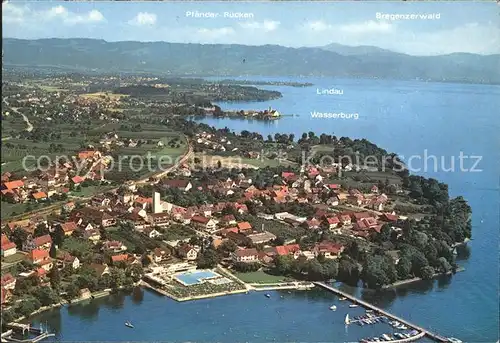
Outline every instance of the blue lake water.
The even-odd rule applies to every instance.
[[[500,86],[366,80],[314,79],[292,80],[312,82],[315,86],[304,88],[265,86],[261,88],[282,91],[282,98],[266,102],[252,103],[220,103],[224,109],[264,109],[271,106],[284,114],[298,115],[271,122],[206,118],[201,121],[217,127],[227,127],[238,132],[242,130],[255,131],[265,135],[278,133],[294,133],[297,137],[308,131],[367,139],[390,152],[395,152],[404,157],[436,155],[438,169],[425,171],[423,161],[415,158],[412,168],[422,175],[435,178],[449,184],[451,196],[463,195],[473,208],[473,240],[469,244],[469,255],[459,262],[466,270],[450,278],[443,278],[429,283],[425,282],[381,294],[351,290],[366,299],[398,315],[446,336],[455,336],[466,342],[497,342],[499,335],[499,287],[498,268],[500,182]],[[47,321],[50,327],[58,332],[57,341],[107,341],[134,340],[248,342],[292,341],[313,342],[345,342],[391,331],[386,327],[349,327],[346,331],[343,321],[345,313],[359,311],[338,303],[335,296],[323,291],[285,293],[283,299],[275,292],[269,300],[259,293],[231,296],[185,303],[178,303],[149,292],[129,296],[121,295],[46,313],[33,319],[34,323]],[[312,111],[359,113],[359,119],[327,119],[311,118]],[[460,151],[465,156],[480,156],[481,160],[475,167],[476,172],[461,172],[459,166]],[[343,89],[343,95],[316,95],[317,87]],[[472,168],[478,158],[464,159],[462,170]],[[443,171],[441,159],[447,169],[455,159],[455,172]],[[136,329],[127,329],[123,323],[132,320]],[[333,302],[340,308],[335,312],[328,311]],[[430,157],[428,165],[435,164]]]

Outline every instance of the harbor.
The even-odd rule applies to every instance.
[[[401,339],[393,339],[387,335],[382,335],[382,338],[370,339],[363,339],[359,342],[366,343],[388,341],[400,343],[414,341],[426,336],[436,342],[451,342],[453,341],[438,334],[416,325],[404,319],[390,313],[376,306],[357,298],[354,296],[322,282],[314,282],[315,285],[336,294],[344,299],[348,299],[355,305],[361,306],[377,314],[375,318],[379,318],[385,321],[392,326],[398,328],[410,329],[409,337],[404,335],[399,337]],[[345,324],[348,325],[355,323],[363,322],[361,318],[353,321],[349,320],[349,316],[347,313],[345,320]],[[370,320],[371,313],[367,318],[362,318]]]

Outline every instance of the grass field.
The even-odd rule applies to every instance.
[[[128,97],[128,95],[111,93],[99,92],[95,93],[89,93],[80,95],[81,97],[86,98],[92,99],[92,98],[96,99],[95,98],[109,97],[109,99],[114,100],[118,100],[124,97]]]
[[[16,263],[21,261],[25,259],[25,254],[18,252],[16,252],[16,253],[10,256],[4,257],[2,257],[2,262],[9,263]]]
[[[266,272],[262,271],[255,271],[257,272],[238,273],[234,273],[235,276],[244,282],[249,283],[280,283],[285,281],[286,277],[268,274]]]

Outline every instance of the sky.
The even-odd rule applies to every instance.
[[[485,54],[500,54],[500,6],[493,1],[471,2],[401,2],[397,1],[377,2],[264,2],[101,2],[33,1],[29,2],[14,0],[2,4],[2,37],[28,39],[51,38],[91,38],[109,41],[163,41],[181,43],[227,44],[263,45],[274,44],[290,47],[303,47],[320,46],[336,43],[353,46],[368,45],[414,55],[435,55],[462,52]],[[411,14],[424,15],[434,14],[434,19],[407,19],[393,20],[377,17],[377,13],[384,14]],[[202,18],[193,16],[190,12],[219,14],[217,18]],[[224,13],[244,13],[251,18],[224,18]]]

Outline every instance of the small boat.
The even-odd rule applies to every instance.
[[[355,308],[359,306],[360,305],[354,304],[350,304],[349,307],[351,308]]]
[[[347,326],[350,322],[349,318],[349,314],[346,314],[345,319],[345,323]]]
[[[390,336],[386,334],[384,334],[382,335],[383,339],[385,339],[387,341],[391,341],[392,340]]]
[[[130,321],[126,321],[125,323],[125,327],[126,326],[130,328],[134,328],[134,327],[131,323]]]
[[[373,313],[373,310],[368,309],[364,312],[369,313]]]
[[[462,341],[456,338],[452,337],[448,338],[448,341],[452,343],[462,343]]]
[[[271,295],[267,293],[265,295],[268,299],[269,297],[270,299]]]
[[[338,299],[340,300],[338,301],[343,301],[348,299],[346,297],[342,297]]]
[[[330,308],[330,310],[334,311],[338,308],[334,305],[332,305]]]

